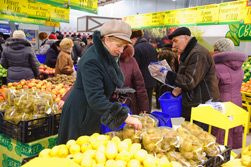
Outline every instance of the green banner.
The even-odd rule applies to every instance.
[[[231,29],[227,32],[226,37],[227,38],[228,38],[232,40],[234,42],[235,46],[239,46],[241,40],[242,41],[251,41],[251,24],[246,24],[248,25],[242,24],[231,24],[233,25],[229,25],[229,29]]]
[[[69,0],[33,0],[35,1],[51,5],[57,7],[65,8],[69,8]]]
[[[70,5],[72,10],[73,9],[83,11],[95,14],[97,14],[97,6],[98,0],[70,0]]]

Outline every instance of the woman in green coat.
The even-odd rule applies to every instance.
[[[58,144],[65,144],[68,140],[77,138],[83,135],[91,135],[94,133],[101,133],[101,123],[112,129],[116,129],[124,122],[130,124],[134,128],[140,130],[142,126],[141,122],[136,118],[130,117],[128,108],[122,107],[120,103],[111,103],[109,100],[113,93],[116,87],[123,87],[124,77],[117,62],[119,53],[121,55],[126,44],[130,43],[131,29],[130,25],[120,20],[113,20],[107,22],[101,27],[100,32],[95,30],[93,37],[93,46],[89,48],[82,58],[80,60],[78,64],[77,79],[71,92],[65,102],[62,113],[59,127]]]

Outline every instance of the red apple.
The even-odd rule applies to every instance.
[[[70,87],[68,85],[64,85],[63,88],[68,89]]]
[[[29,88],[26,84],[25,86],[24,84],[23,89],[28,89]]]
[[[42,85],[41,87],[41,84],[37,84],[36,87],[37,89],[41,89]]]
[[[13,86],[15,87],[19,84],[17,82],[13,82]]]
[[[30,82],[27,86],[30,88],[34,87],[36,85],[32,82]]]
[[[68,91],[64,88],[63,88],[59,90],[60,95],[61,94],[64,94]]]
[[[35,82],[37,85],[40,81],[41,80],[35,80]]]
[[[58,97],[54,100],[58,105],[61,99]]]
[[[6,85],[2,85],[1,88],[2,89],[6,88],[8,86]]]
[[[26,80],[22,79],[20,82],[21,85],[25,85],[26,84]]]

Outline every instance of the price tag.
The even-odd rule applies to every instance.
[[[218,24],[219,10],[219,5],[217,4],[213,4],[215,5],[209,5],[197,7],[197,15],[196,19],[197,25],[203,25]]]

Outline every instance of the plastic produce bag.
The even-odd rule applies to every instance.
[[[167,151],[174,150],[179,147],[179,141],[177,133],[174,129],[167,127],[159,127],[160,130],[163,137],[162,144],[162,146],[163,150]]]
[[[157,118],[156,119],[153,115],[147,114],[140,114],[139,117],[135,117],[137,118],[141,121],[142,125],[142,129],[146,129],[150,128],[157,127],[158,123],[159,122]]]
[[[206,158],[203,154],[203,142],[189,132],[189,131],[182,127],[181,127],[176,130],[178,134],[180,140],[180,144],[179,151],[181,152],[182,156],[188,160],[192,160],[196,162],[198,164],[203,164],[201,163],[205,162]]]
[[[150,71],[151,76],[162,83],[167,85],[172,88],[175,88],[175,86],[173,86],[165,82],[166,76],[167,71],[172,71],[169,65],[165,59],[164,60],[157,62],[151,62],[148,67],[149,73]],[[163,74],[161,75],[156,75],[158,72],[159,74],[159,72]],[[156,71],[157,69],[157,73]]]
[[[0,111],[5,111],[9,108],[11,107],[9,106],[7,101],[0,101]]]
[[[132,141],[132,143],[141,143],[142,139],[142,133],[143,131],[133,129],[131,126],[132,125],[126,124],[123,129],[123,135],[122,133],[123,139],[131,139]]]
[[[27,93],[23,92],[22,95],[18,96],[20,97],[15,97],[14,100],[14,104],[15,108],[23,112],[24,113],[32,115],[33,113],[33,106],[34,98],[33,96],[29,96]]]
[[[161,131],[160,129],[156,127],[151,127],[153,128],[149,128],[145,130],[144,131],[142,134],[142,142],[145,149],[149,152],[153,152],[157,154],[161,152],[165,152],[167,150],[163,150],[162,146],[163,142],[162,144],[163,138],[163,134],[162,136]]]
[[[212,99],[211,99],[206,102],[204,103],[206,104],[201,104],[197,107],[208,106],[209,106],[220,112],[224,114],[226,114],[226,108],[224,104],[220,102],[212,102]]]
[[[170,151],[165,153],[167,157],[170,162],[173,161],[179,162],[183,167],[190,167],[192,166],[187,159],[183,157],[181,153],[173,151]]]
[[[44,98],[40,97],[36,97],[34,101],[34,115],[39,115],[39,116],[41,115],[46,116],[47,112],[49,115],[51,112],[51,108],[48,100]]]
[[[216,138],[207,132],[205,131],[197,125],[186,121],[183,121],[181,125],[182,127],[187,129],[189,132],[198,138],[203,142],[204,146],[204,150],[208,156],[215,156],[219,154],[220,154],[220,150],[216,145]]]
[[[120,138],[122,141],[123,139],[123,130],[118,130],[120,131],[112,131],[105,134],[106,135],[110,136],[111,139],[116,136]]]
[[[9,106],[13,106],[14,104],[14,98],[19,97],[23,94],[23,91],[19,90],[7,89],[5,92],[5,96]]]

